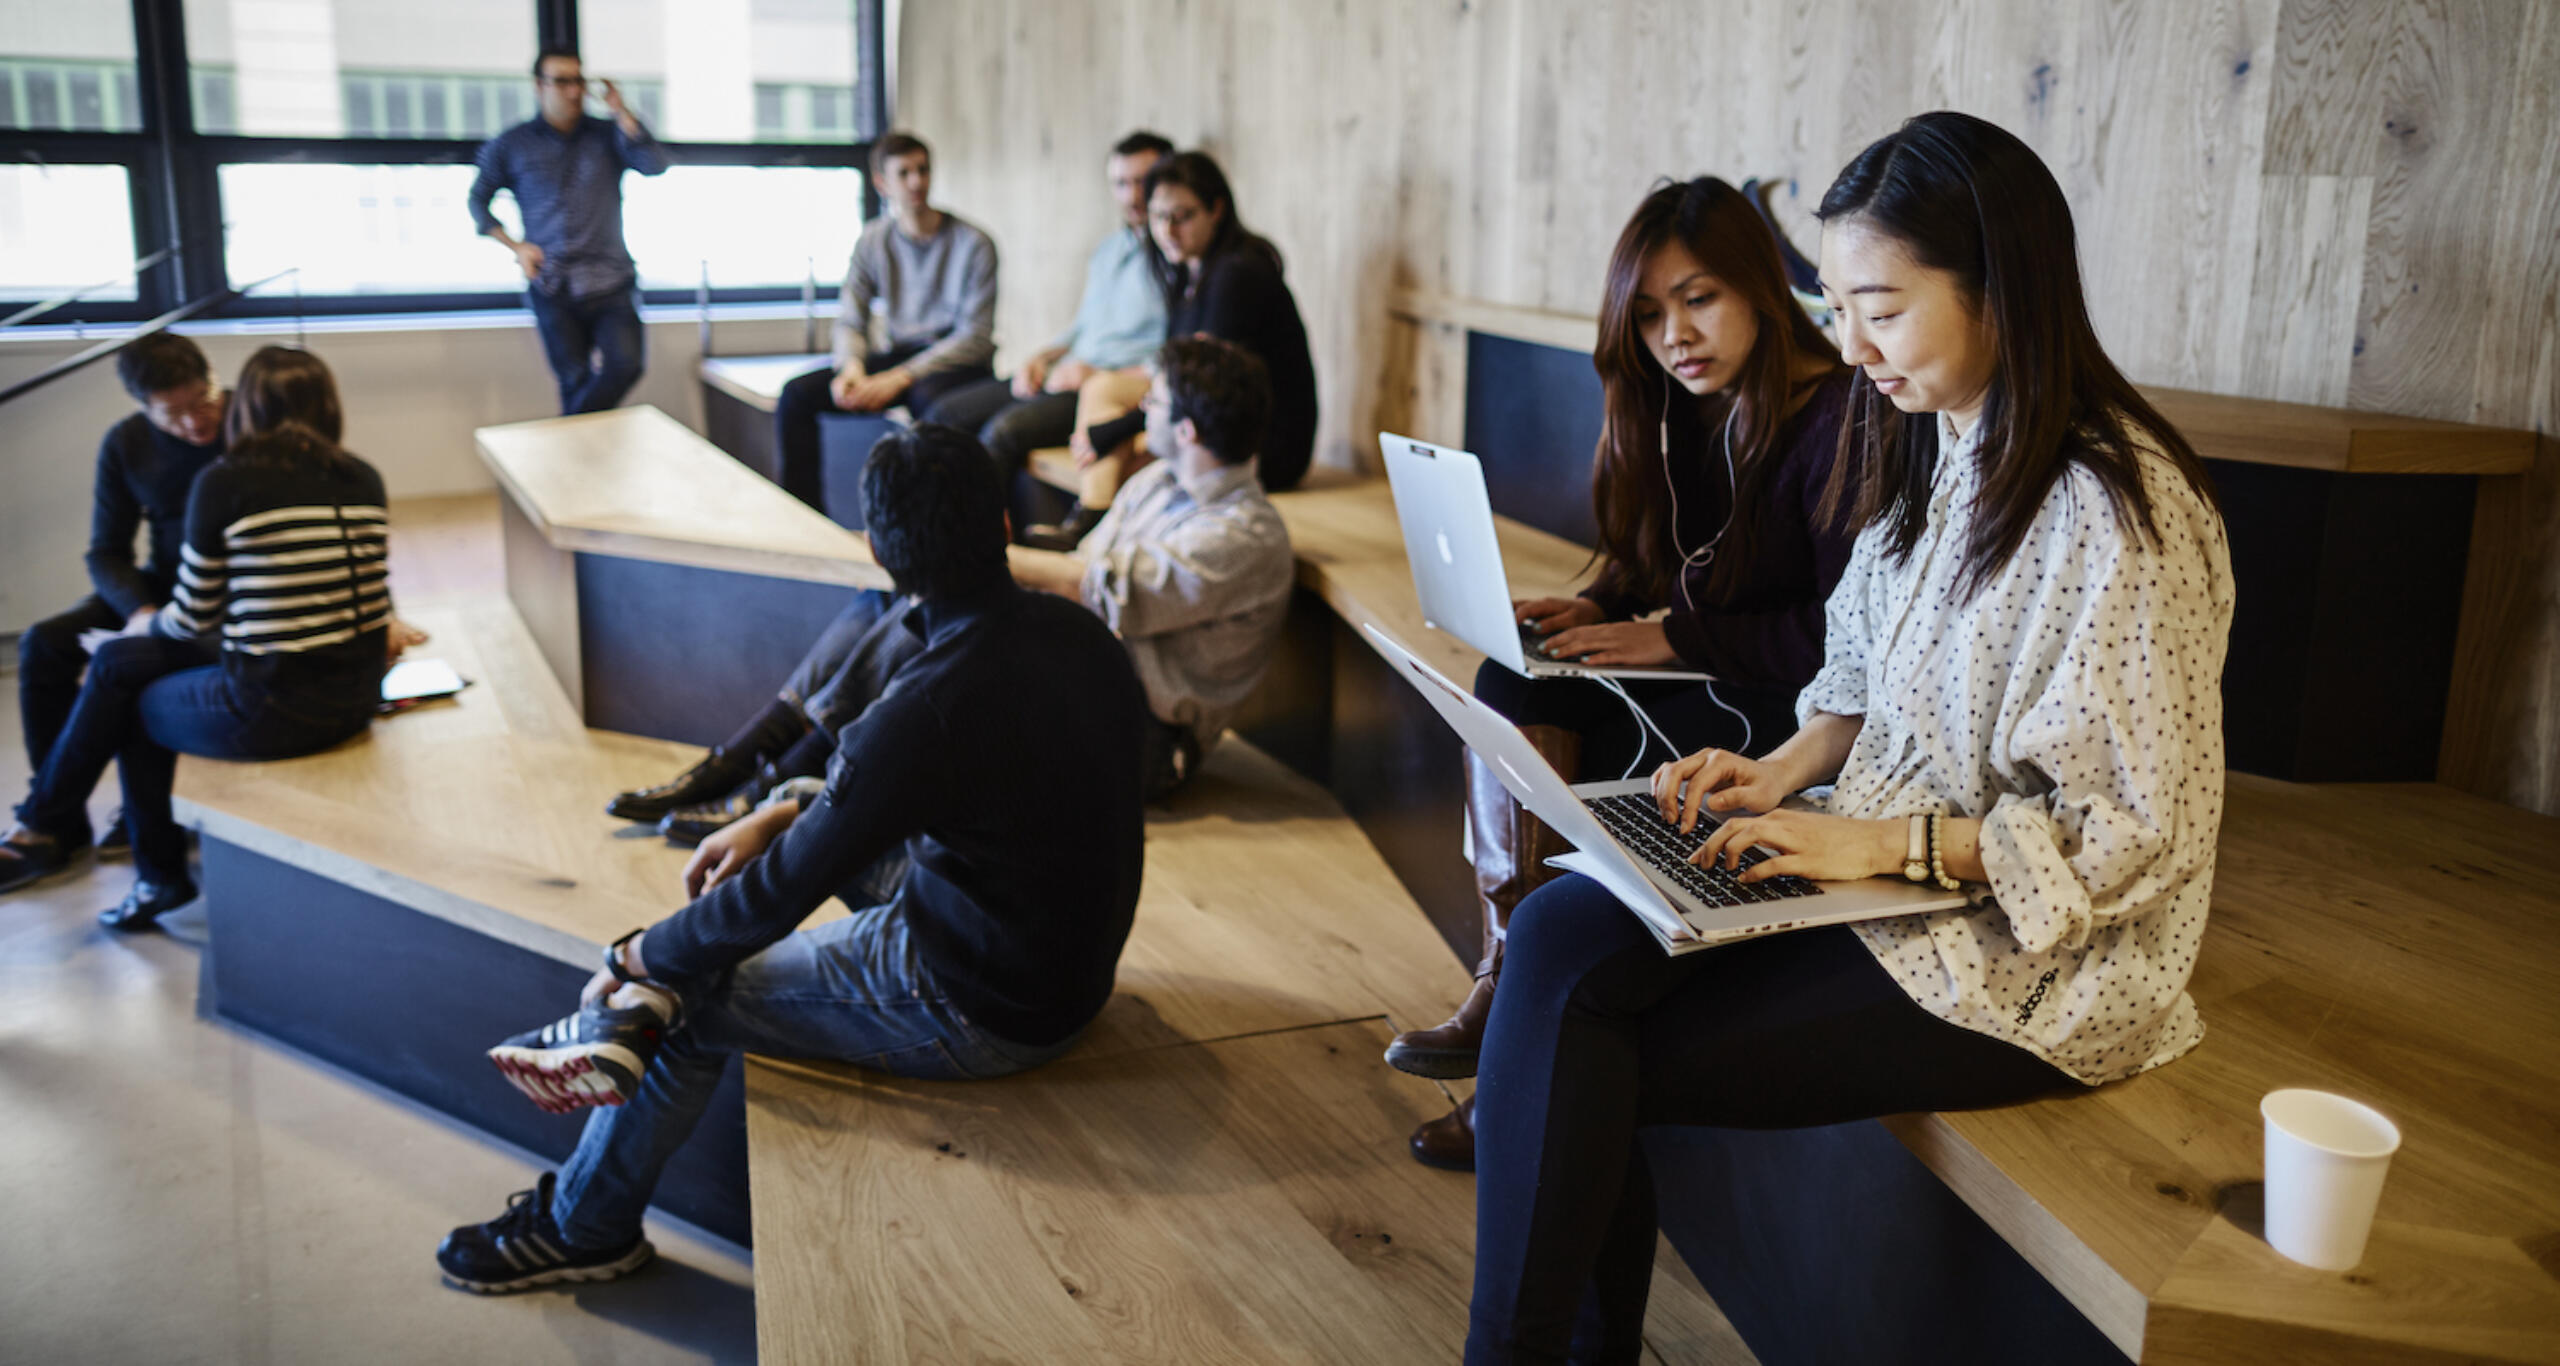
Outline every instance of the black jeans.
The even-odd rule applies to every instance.
[[[1652,1124],[1774,1129],[1827,1125],[1894,1113],[2003,1106],[2079,1084],[2051,1064],[2013,1045],[1943,1022],[1915,1005],[1846,926],[1806,930],[1670,957],[1615,897],[1590,879],[1569,874],[1536,891],[1515,910],[1481,1058],[1475,1117],[1479,1224],[1467,1363],[1637,1361],[1657,1234],[1652,1184],[1636,1131]]]
[[[934,420],[973,431],[995,461],[1000,478],[1007,482],[1026,467],[1031,451],[1067,445],[1072,438],[1079,395],[1073,392],[1038,394],[1028,399],[1014,399],[1009,380],[987,379],[951,393],[936,404]]]
[[[22,634],[19,643],[19,707],[30,772],[41,769],[79,694],[81,674],[90,660],[78,637],[90,630],[122,630],[126,619],[101,598],[92,594],[72,609],[35,623]]]
[[[1597,682],[1586,678],[1529,679],[1489,660],[1480,666],[1475,682],[1476,696],[1518,725],[1543,724],[1573,731],[1583,739],[1579,773],[1564,775],[1576,782],[1619,780],[1632,764],[1638,777],[1674,757],[1641,728],[1626,703]],[[1710,747],[1764,755],[1795,733],[1794,694],[1718,682],[1712,695],[1703,683],[1620,679],[1620,685],[1683,754]],[[1718,698],[1750,721],[1748,737],[1734,715],[1716,704]]]
[[[779,484],[812,507],[824,510],[823,460],[817,420],[824,414],[849,411],[838,406],[831,391],[835,370],[831,366],[806,373],[786,383],[778,396],[775,414]],[[901,401],[918,423],[936,420],[936,404],[946,395],[991,376],[986,365],[937,372],[916,380]],[[894,348],[870,354],[865,360],[866,373],[877,374],[921,353],[923,346]]]
[[[86,802],[110,761],[118,763],[137,870],[145,881],[167,884],[186,880],[186,840],[170,812],[177,752],[215,758],[257,760],[292,757],[325,749],[366,730],[379,699],[379,672],[369,690],[351,685],[343,697],[289,699],[241,686],[196,643],[149,635],[109,642],[96,653],[67,723],[16,812],[20,822],[33,831],[79,844],[89,836]]]
[[[638,314],[638,290],[634,288],[584,299],[557,298],[529,288],[526,299],[555,378],[563,415],[607,410],[617,406],[637,382],[645,367],[645,333]]]

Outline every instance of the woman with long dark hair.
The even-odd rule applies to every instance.
[[[1285,276],[1278,248],[1243,226],[1224,172],[1209,154],[1195,149],[1159,161],[1146,180],[1149,223],[1167,299],[1169,338],[1208,337],[1236,344],[1261,359],[1270,377],[1273,398],[1271,423],[1257,455],[1259,481],[1271,493],[1296,487],[1310,465],[1317,417],[1316,385],[1305,329]],[[1076,510],[1059,527],[1027,540],[1065,550],[1100,520],[1121,480],[1134,471],[1132,447],[1143,428],[1143,414],[1131,411],[1110,421],[1088,424],[1082,415],[1075,446],[1087,469]]]
[[[176,753],[252,761],[310,754],[364,732],[379,703],[382,677],[395,646],[424,639],[394,623],[388,589],[383,486],[372,466],[339,448],[342,412],[332,375],[317,355],[266,346],[244,365],[225,419],[225,453],[199,476],[190,493],[181,574],[173,597],[145,633],[109,642],[97,651],[69,722],[17,810],[17,824],[0,841],[0,886],[21,886],[62,867],[90,842],[85,802],[111,760],[119,767],[138,878],[131,894],[100,917],[112,929],[137,930],[194,898],[184,837],[170,814]]]
[[[1476,693],[1519,725],[1561,774],[1583,781],[1625,777],[1650,753],[1663,760],[1706,745],[1762,753],[1793,733],[1795,695],[1822,664],[1822,605],[1846,564],[1853,538],[1845,518],[1823,510],[1851,379],[1838,354],[1790,293],[1778,239],[1744,194],[1718,178],[1660,185],[1637,206],[1611,254],[1593,363],[1601,378],[1605,405],[1592,482],[1600,533],[1597,578],[1579,597],[1522,601],[1518,616],[1544,634],[1548,653],[1604,666],[1673,666],[1711,674],[1715,683],[1626,680],[1619,691],[1589,679],[1530,679],[1488,661],[1477,674]],[[1451,1021],[1399,1035],[1386,1055],[1393,1065],[1431,1078],[1471,1077],[1501,966],[1505,925],[1519,900],[1555,874],[1544,859],[1568,848],[1514,800],[1500,778],[1470,753],[1465,794],[1484,936],[1475,986]],[[1410,1150],[1428,1165],[1465,1169],[1474,1163],[1467,1103],[1414,1133]]]
[[[1765,757],[1705,749],[1655,773],[1664,815],[1693,829],[1702,809],[1730,814],[1692,857],[1726,863],[1755,843],[1777,852],[1742,878],[1904,876],[1973,892],[1965,908],[1786,933],[1674,958],[1599,884],[1568,874],[1526,899],[1513,921],[1507,978],[1488,1025],[1479,1090],[1477,1268],[1468,1361],[1634,1360],[1655,1242],[1651,1181],[1635,1133],[1650,1123],[1782,1129],[1897,1113],[1996,1106],[2127,1077],[2177,1058],[2203,1033],[2187,984],[2205,923],[2224,788],[2219,685],[2232,603],[2227,545],[2201,462],[2104,355],[2086,313],[2068,204],[2047,167],[2015,136],[1969,115],[1923,114],[1857,156],[1823,198],[1821,273],[1857,383],[1833,491],[1866,525],[1827,611],[1825,664],[1797,701],[1802,728]],[[1778,809],[1788,794],[1831,782],[1819,810]]]

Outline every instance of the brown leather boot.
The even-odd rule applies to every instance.
[[[1389,1064],[1408,1073],[1439,1079],[1474,1077],[1480,1045],[1499,975],[1503,948],[1502,932],[1516,904],[1556,874],[1544,861],[1570,847],[1512,797],[1493,770],[1468,750],[1466,804],[1483,924],[1483,948],[1472,989],[1451,1019],[1436,1027],[1404,1031],[1395,1037],[1384,1055]],[[1580,747],[1579,734],[1559,727],[1535,725],[1521,728],[1548,764],[1569,778],[1574,774]]]
[[[1409,1138],[1409,1148],[1414,1159],[1424,1165],[1445,1170],[1471,1172],[1475,1171],[1475,1137],[1473,1127],[1473,1098],[1471,1094],[1448,1114],[1420,1125]]]

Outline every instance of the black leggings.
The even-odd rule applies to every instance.
[[[1637,1361],[1657,1234],[1652,1183],[1636,1131],[1661,1124],[1763,1129],[1821,1126],[1895,1113],[2002,1106],[2078,1084],[2025,1049],[1941,1021],[1915,1004],[1846,926],[1801,931],[1670,957],[1612,894],[1590,879],[1570,874],[1540,889],[1515,909],[1476,1088],[1477,1256],[1467,1363]]]
[[[1578,772],[1564,775],[1574,782],[1610,781],[1625,777],[1632,763],[1639,778],[1675,756],[1642,729],[1625,701],[1598,682],[1585,678],[1528,679],[1489,659],[1479,667],[1474,689],[1477,697],[1518,725],[1546,724],[1575,732],[1583,740]],[[1714,685],[1713,695],[1703,683],[1621,679],[1616,681],[1683,755],[1710,747],[1763,755],[1795,733],[1794,693],[1752,689],[1726,681]],[[1745,729],[1733,712],[1749,720],[1749,734]]]

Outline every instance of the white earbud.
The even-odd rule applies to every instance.
[[[1680,545],[1677,493],[1668,451],[1668,414],[1673,398],[1671,373],[1665,370],[1665,398],[1659,432],[1659,451],[1671,504],[1670,532],[1675,551],[1680,557],[1681,569],[1677,579],[1683,601],[1691,612],[1699,610],[1688,592],[1687,572],[1711,562],[1717,546],[1732,524],[1738,493],[1738,482],[1732,445],[1733,425],[1738,413],[1738,402],[1730,402],[1722,434],[1723,460],[1728,477],[1729,493],[1727,517],[1714,534],[1697,551],[1687,551]]]

